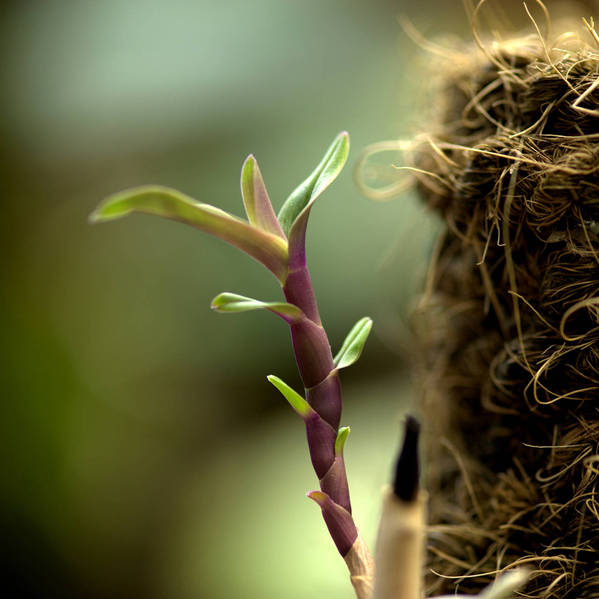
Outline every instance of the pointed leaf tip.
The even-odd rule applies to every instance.
[[[337,457],[343,454],[344,447],[350,433],[350,426],[346,426],[339,428],[335,442],[334,450]]]
[[[315,491],[317,490],[306,493],[306,496],[316,502],[321,508],[325,506],[328,498],[327,494],[321,491]]]
[[[273,375],[268,375],[267,379],[272,385],[276,387],[285,398],[291,406],[304,420],[316,413],[306,400],[281,379]]]
[[[87,218],[89,224],[96,224],[96,223],[101,221],[101,218],[98,213],[98,209],[93,210],[88,216],[88,220]]]
[[[233,293],[226,292],[220,294],[213,299],[211,303],[211,308],[216,311],[226,313],[244,312],[263,309],[271,311],[279,316],[289,323],[297,321],[303,317],[303,312],[295,305],[283,302],[264,302]]]
[[[334,359],[335,366],[340,369],[350,366],[358,360],[360,356],[373,325],[373,321],[368,317],[364,317],[357,322],[352,328],[345,339],[339,351]]]
[[[271,203],[257,162],[254,156],[250,154],[243,163],[241,174],[241,189],[242,197],[246,213],[250,224],[279,237],[286,241],[286,237],[278,221]]]

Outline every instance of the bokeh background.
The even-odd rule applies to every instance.
[[[359,194],[350,173],[362,148],[375,141],[409,136],[422,127],[423,77],[418,67],[420,51],[402,30],[397,17],[405,14],[426,37],[446,32],[468,38],[468,21],[461,1],[347,0],[227,0],[217,3],[204,0],[3,1],[0,10],[1,71],[0,170],[2,177],[0,335],[2,469],[0,475],[3,586],[15,597],[178,599],[351,597],[344,564],[336,554],[317,509],[303,494],[317,485],[307,457],[302,424],[264,377],[272,372],[299,387],[285,326],[270,314],[218,315],[208,309],[211,298],[224,290],[268,300],[280,297],[276,281],[251,260],[215,239],[178,224],[141,216],[100,226],[88,226],[87,215],[106,194],[143,183],[161,183],[240,215],[239,169],[247,153],[256,154],[276,209],[314,166],[336,133],[348,129],[352,145],[349,166],[312,212],[308,243],[309,259],[323,318],[335,349],[355,320],[368,314],[376,324],[361,361],[342,375],[347,400],[342,423],[353,426],[346,453],[356,518],[370,544],[374,541],[380,487],[387,479],[398,442],[401,417],[414,401],[404,357],[410,346],[407,317],[421,286],[437,225],[410,192],[391,203],[374,203]]]

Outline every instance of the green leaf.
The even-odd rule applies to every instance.
[[[257,161],[253,155],[249,155],[242,166],[241,177],[241,191],[245,209],[249,222],[253,225],[265,231],[278,236],[285,240],[286,238],[277,219],[268,195]]]
[[[349,137],[347,132],[342,132],[336,137],[323,158],[312,174],[291,193],[279,212],[278,219],[284,232],[289,236],[294,225],[305,228],[309,211],[313,203],[320,195],[334,180],[338,176],[346,161],[349,151]]]
[[[302,318],[303,314],[300,308],[292,304],[283,302],[264,302],[240,295],[226,292],[220,294],[213,299],[211,304],[211,308],[219,312],[243,312],[264,309],[268,310],[280,316],[288,322],[293,322]]]
[[[334,359],[334,363],[337,368],[341,369],[351,365],[356,362],[359,358],[372,327],[373,321],[368,317],[364,317],[357,322],[352,328],[345,339],[341,348]]]
[[[267,376],[267,380],[277,388],[296,412],[304,419],[316,413],[306,400],[282,380],[274,375]]]
[[[350,433],[350,429],[349,425],[344,427],[340,427],[338,431],[334,447],[335,455],[339,456],[343,454],[343,450],[348,437]]]
[[[186,223],[218,237],[240,249],[268,268],[283,284],[287,276],[288,268],[288,251],[286,242],[280,237],[255,227],[213,206],[197,202],[191,198],[175,190],[160,186],[143,186],[121,192],[107,198],[90,216],[90,222],[101,222],[120,218],[132,213],[144,213],[156,215]]]

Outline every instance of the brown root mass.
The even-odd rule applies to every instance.
[[[538,38],[491,45],[482,52],[471,50],[445,72],[439,129],[411,144],[419,186],[429,206],[441,214],[446,223],[430,273],[427,300],[417,322],[425,342],[425,415],[431,430],[429,446],[431,505],[429,593],[476,593],[505,569],[524,564],[533,572],[522,596],[534,598],[586,599],[599,597],[599,423],[599,52],[576,38],[563,35],[550,49]]]

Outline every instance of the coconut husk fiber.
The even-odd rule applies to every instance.
[[[430,268],[426,297],[415,321],[423,347],[420,372],[424,387],[424,420],[429,432],[428,448],[430,509],[428,594],[477,593],[503,571],[521,565],[530,568],[531,576],[521,595],[531,598],[587,599],[599,597],[599,370],[599,38],[590,23],[577,34],[564,34],[550,41],[536,24],[532,35],[507,42],[484,42],[475,30],[477,44],[454,54],[445,63],[435,106],[436,123],[410,144],[411,169],[425,202],[442,217],[445,225]]]

